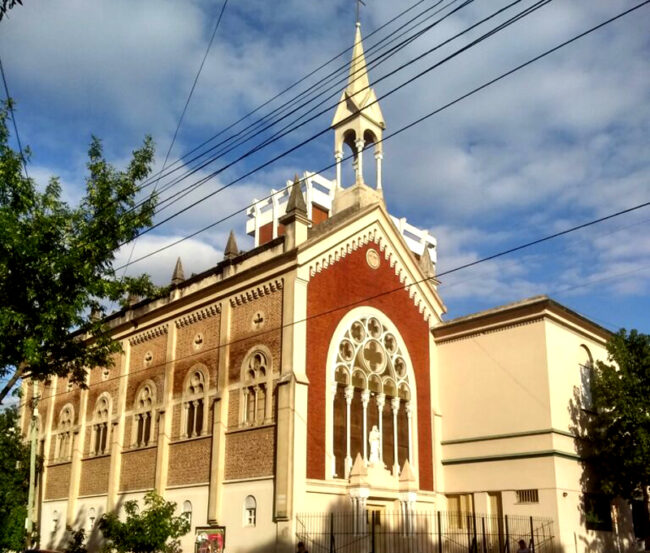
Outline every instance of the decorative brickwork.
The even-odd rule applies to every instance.
[[[155,471],[157,451],[156,447],[147,448],[129,451],[122,454],[122,463],[120,487],[120,491],[146,490],[153,489],[155,480]]]
[[[165,324],[152,328],[140,333],[133,336],[129,338],[129,341],[132,346],[137,344],[141,344],[145,342],[164,335],[168,334],[168,325],[166,322]]]
[[[163,335],[149,341],[133,346],[131,351],[126,402],[126,408],[129,412],[133,407],[138,387],[146,380],[150,379],[156,384],[156,396],[159,400],[163,397],[164,391],[164,379],[166,355],[167,339],[167,335]],[[149,351],[152,357],[149,368],[147,367],[145,357]]]
[[[63,499],[68,497],[70,480],[71,462],[48,467],[45,495],[45,500],[58,499]]]
[[[168,485],[173,486],[178,485],[202,483],[207,483],[209,478],[211,451],[211,437],[204,438],[175,443],[170,445],[169,458],[169,468]]]
[[[384,259],[377,270],[369,267],[366,261],[366,249],[379,246],[373,242],[357,248],[313,275],[308,285],[307,362],[307,375],[309,379],[309,396],[308,425],[310,440],[307,452],[307,478],[325,478],[325,444],[327,365],[327,352],[334,332],[345,311],[330,311],[338,306],[350,304],[354,306],[369,305],[383,312],[397,327],[405,343],[411,359],[416,380],[418,415],[419,476],[421,489],[433,490],[433,469],[431,457],[432,438],[430,408],[429,353],[429,328],[418,308],[413,303],[407,290],[401,290],[383,295],[366,301],[365,298],[398,288],[403,285],[389,264]],[[323,316],[316,316],[322,313],[328,313]]]
[[[239,389],[229,391],[228,416],[228,428],[235,428],[239,425],[240,399],[241,393]]]
[[[106,455],[101,457],[83,460],[81,466],[80,496],[91,495],[95,495],[107,493],[108,487],[108,480],[110,464],[110,456]]]
[[[225,473],[225,480],[259,477],[272,475],[274,470],[275,444],[275,426],[270,426],[261,428],[229,433],[226,439],[226,452],[227,450]]]

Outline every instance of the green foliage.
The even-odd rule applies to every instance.
[[[23,443],[18,426],[18,411],[16,407],[10,407],[0,412],[0,552],[11,551],[19,551],[24,547],[25,537],[25,521],[27,513],[27,506],[29,475],[29,448]]]
[[[598,362],[594,371],[592,385],[593,412],[589,414],[586,434],[588,447],[586,458],[594,488],[609,496],[619,496],[630,501],[641,498],[645,507],[646,531],[650,526],[650,512],[647,488],[650,483],[650,337],[633,330],[628,333],[622,328],[608,343],[608,363]]]
[[[17,4],[22,5],[22,0],[0,0],[0,21],[2,20],[8,10],[16,6]]]
[[[42,192],[32,180],[22,175],[21,156],[10,148],[6,107],[0,110],[0,227],[3,231],[0,249],[0,378],[10,375],[9,384],[0,393],[0,403],[22,372],[29,371],[33,378],[44,380],[51,375],[70,375],[73,381],[83,385],[86,367],[111,366],[113,354],[121,348],[111,338],[101,319],[90,316],[91,311],[101,315],[104,303],[124,300],[128,295],[151,296],[159,293],[147,276],[118,280],[112,267],[116,249],[121,244],[136,237],[139,230],[151,224],[156,197],[137,202],[138,184],[149,175],[154,153],[151,139],[147,136],[142,147],[135,151],[126,170],[118,171],[104,160],[101,142],[94,136],[90,144],[85,196],[78,207],[70,207],[61,198],[61,184],[53,177]]]
[[[641,334],[634,330],[628,333],[622,329],[608,343],[608,363],[598,362],[595,368],[592,389],[594,411],[590,425],[589,433],[591,449],[590,461],[596,473],[602,492],[611,495],[618,495],[629,500],[642,494],[642,487],[650,484],[650,336]]]
[[[65,549],[65,553],[87,553],[87,549],[84,544],[85,538],[85,531],[83,528],[75,531],[72,527],[68,526],[66,528],[69,538],[68,544]]]
[[[100,530],[106,540],[105,551],[121,553],[180,553],[180,544],[178,540],[190,530],[190,522],[186,515],[174,516],[176,504],[165,500],[154,492],[148,492],[144,498],[145,508],[138,514],[137,501],[128,501],[123,505],[126,513],[126,522],[120,521],[116,513],[111,513],[103,515],[98,522]]]

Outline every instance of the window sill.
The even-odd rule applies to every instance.
[[[263,429],[276,426],[274,421],[272,422],[256,425],[244,426],[240,426],[230,429],[225,433],[230,434],[256,430]]]
[[[192,437],[181,437],[170,441],[170,445],[200,440],[207,438],[209,438],[213,435],[210,433],[206,433],[206,434],[198,436]]]
[[[110,451],[109,453],[95,454],[90,454],[82,458],[82,460],[90,460],[108,457],[112,456],[111,455]]]

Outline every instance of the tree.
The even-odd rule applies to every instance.
[[[645,508],[646,534],[646,550],[650,550],[650,536],[647,531],[650,526],[650,516],[648,490],[650,483],[650,336],[638,333],[635,329],[628,333],[623,329],[612,337],[607,346],[609,363],[598,362],[594,371],[592,385],[593,411],[590,416],[588,432],[589,449],[588,464],[594,472],[593,480],[597,483],[603,493],[612,496],[619,496],[630,501],[642,497]]]
[[[41,192],[35,182],[21,174],[22,155],[10,149],[7,105],[0,112],[0,224],[3,234],[0,245],[0,377],[10,377],[0,393],[0,403],[22,375],[28,372],[33,379],[44,380],[53,375],[69,375],[72,381],[83,385],[87,367],[111,366],[113,354],[121,350],[119,343],[113,341],[100,316],[106,303],[122,300],[128,295],[152,295],[158,292],[147,277],[118,279],[113,268],[116,249],[122,244],[136,237],[140,229],[151,224],[155,203],[154,195],[140,202],[136,201],[140,183],[150,172],[154,152],[151,138],[147,136],[142,147],[135,151],[126,170],[118,171],[105,161],[100,141],[93,136],[88,153],[89,157],[85,196],[77,207],[71,207],[61,200],[61,185],[54,177]]]
[[[166,501],[155,492],[149,492],[144,497],[145,508],[138,514],[137,501],[128,501],[123,505],[127,516],[125,522],[121,522],[116,513],[104,514],[99,521],[99,528],[107,541],[105,550],[120,553],[180,553],[180,544],[178,540],[190,530],[190,521],[186,515],[174,516],[176,503]]]
[[[18,4],[22,5],[22,0],[0,0],[0,21],[2,20],[8,10],[14,7]]]
[[[18,407],[12,406],[0,412],[0,522],[0,551],[19,551],[24,547],[25,539],[25,521],[27,514],[27,507],[29,476],[29,449],[23,441],[18,426]]]

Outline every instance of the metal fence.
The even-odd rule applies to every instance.
[[[421,513],[404,512],[364,511],[360,513],[348,512],[324,513],[305,513],[297,515],[297,539],[304,542],[311,553],[471,553],[515,553],[519,547],[518,542],[523,539],[532,553],[552,553],[554,549],[553,520],[536,517],[512,516],[489,516],[472,513],[446,512],[442,511]]]

